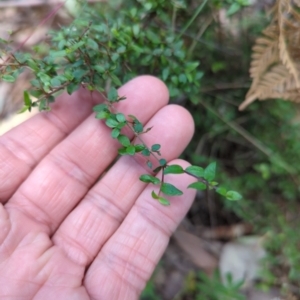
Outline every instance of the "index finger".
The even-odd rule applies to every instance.
[[[0,202],[5,203],[38,163],[45,155],[61,141],[86,118],[91,114],[92,107],[99,101],[100,96],[92,95],[86,90],[82,89],[75,93],[71,96],[64,94],[57,99],[57,102],[52,105],[52,111],[41,113],[35,116],[11,130],[0,138]]]

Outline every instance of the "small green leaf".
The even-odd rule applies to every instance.
[[[51,86],[54,87],[59,87],[61,84],[61,80],[60,82],[59,78],[55,77],[51,79],[50,82]]]
[[[151,161],[147,161],[147,165],[151,170],[153,166],[153,165]]]
[[[52,103],[55,102],[55,97],[52,95],[48,96],[47,99],[48,103]]]
[[[96,31],[100,32],[101,33],[106,33],[107,31],[107,24],[101,24],[99,25],[93,24],[92,28]]]
[[[126,148],[127,149],[126,147],[122,147],[118,149],[118,153],[121,155],[128,155],[127,152]]]
[[[68,83],[67,90],[68,94],[70,95],[74,92],[79,89],[80,85],[81,84],[70,83],[69,85]]]
[[[184,169],[179,165],[169,165],[164,169],[164,173],[165,175],[168,174],[180,174],[184,173]]]
[[[160,39],[159,35],[154,32],[155,31],[147,30],[146,33],[147,38],[153,43],[155,44],[159,44],[161,42]]]
[[[174,75],[171,77],[171,81],[176,85],[178,85],[178,77]]]
[[[134,7],[130,9],[130,14],[133,19],[136,15],[137,13],[137,8],[135,7]]]
[[[84,76],[87,74],[87,70],[83,69],[76,69],[73,73],[74,78],[78,80],[78,81],[82,81]]]
[[[119,53],[124,53],[126,51],[126,47],[123,45],[121,46],[117,49],[118,54]]]
[[[42,99],[39,103],[39,111],[48,111],[49,109],[48,103],[46,99]]]
[[[98,112],[100,112],[104,110],[108,110],[108,108],[107,104],[101,103],[103,104],[99,104],[93,107],[93,111]]]
[[[1,77],[3,81],[11,83],[15,82],[15,80],[16,80],[14,76],[10,75],[2,75]]]
[[[202,190],[206,190],[207,188],[206,184],[205,184],[201,182],[195,182],[191,184],[188,186],[188,188],[192,188],[200,191]]]
[[[31,95],[34,97],[38,98],[42,95],[43,95],[44,92],[40,90],[31,90],[30,92],[30,96]]]
[[[218,187],[216,190],[217,193],[223,196],[226,196],[227,191],[228,190],[222,187]]]
[[[185,71],[188,73],[189,73],[191,72],[199,66],[199,62],[188,62],[185,67]]]
[[[136,144],[134,145],[135,147],[136,152],[140,152],[144,150],[145,148],[145,146],[141,144]]]
[[[154,144],[153,146],[152,144],[151,150],[154,152],[159,151],[161,147],[161,145],[159,144]]]
[[[204,173],[204,178],[208,181],[210,182],[211,181],[215,178],[216,168],[216,162],[213,162],[211,163],[205,168]]]
[[[60,40],[58,44],[58,48],[60,49],[64,49],[65,46],[67,46],[67,41],[63,39],[64,40]]]
[[[136,133],[140,133],[143,132],[143,125],[139,122],[135,122],[135,124],[133,126],[134,130]]]
[[[186,168],[185,171],[197,177],[204,177],[204,169],[198,166],[190,166]]]
[[[165,68],[162,73],[162,78],[164,81],[168,78],[169,74],[169,69],[167,68]]]
[[[132,119],[132,121],[136,121],[137,120],[138,121],[136,117],[133,115],[129,114],[128,117]]]
[[[113,128],[117,126],[119,124],[117,120],[116,122],[116,120],[112,118],[108,118],[106,121],[106,125],[111,128]]]
[[[67,80],[73,80],[74,78],[74,77],[72,73],[71,69],[67,69],[65,70],[63,75],[65,76]]]
[[[110,74],[110,76],[113,82],[116,86],[121,86],[122,84],[122,83],[118,77],[114,74]]]
[[[39,67],[36,62],[32,59],[28,59],[27,63],[29,67],[35,71],[36,72],[38,72],[39,71]]]
[[[85,41],[81,40],[82,41],[76,42],[74,45],[73,43],[69,49],[69,52],[73,52],[81,47],[85,45]]]
[[[0,38],[0,43],[7,44],[9,43],[9,41],[2,38]]]
[[[94,50],[98,50],[99,47],[98,46],[97,42],[94,40],[90,38],[88,38],[87,41],[86,45],[90,48]]]
[[[166,199],[165,198],[158,195],[153,191],[152,191],[151,195],[153,199],[160,201],[158,202],[165,206],[169,206],[170,204],[170,202]]]
[[[132,29],[134,37],[138,37],[140,30],[140,28],[138,24],[134,24],[136,25],[133,25]]]
[[[235,2],[234,4],[233,2],[227,11],[226,16],[227,14],[227,17],[232,15],[239,11],[241,9],[241,5],[239,3]]]
[[[65,50],[62,50],[58,51],[52,51],[50,52],[50,56],[54,58],[61,57],[63,57],[67,55],[67,51]]]
[[[144,156],[150,156],[151,152],[147,149],[143,149],[145,150],[142,150],[141,154]]]
[[[118,98],[118,92],[116,88],[112,87],[111,87],[108,93],[107,97],[110,102],[116,102]]]
[[[184,193],[178,189],[173,185],[169,183],[163,183],[161,186],[161,192],[167,195],[174,196],[182,195]]]
[[[33,80],[30,80],[31,85],[37,88],[40,88],[41,86],[40,81],[36,79],[31,79]]]
[[[241,200],[242,198],[242,197],[238,192],[234,191],[228,191],[225,196],[228,200],[235,201]]]
[[[116,128],[114,128],[111,133],[112,138],[114,138],[114,139],[118,137],[120,134],[120,129]]]
[[[24,107],[20,109],[17,113],[18,114],[20,114],[25,112],[29,109],[28,108],[27,106],[22,106]]]
[[[163,197],[159,197],[158,199],[159,203],[165,206],[169,206],[170,204],[169,200],[167,200],[167,199]]]
[[[147,183],[151,183],[156,185],[160,184],[161,180],[160,182],[160,179],[148,174],[144,174],[142,175],[141,175],[139,179],[140,179],[140,181]]]
[[[85,68],[86,65],[85,60],[81,59],[83,58],[78,57],[78,59],[74,62],[73,63],[72,67],[73,67],[75,71],[72,71],[73,76],[78,79],[79,79],[83,76],[87,74],[88,70],[88,69]],[[72,60],[75,59],[75,56],[74,56]],[[83,68],[78,68],[81,67]]]
[[[31,107],[32,103],[32,99],[31,101],[28,91],[24,91],[23,95],[24,99],[24,102],[25,106],[30,107]]]
[[[104,73],[106,70],[103,66],[97,65],[96,66],[92,66],[92,68],[96,71],[100,73]]]
[[[131,143],[128,137],[124,135],[119,135],[118,137],[118,141],[125,147],[129,147]]]
[[[131,145],[127,147],[126,150],[127,154],[133,156],[135,153],[135,149],[134,145]]]
[[[114,62],[118,60],[120,56],[118,53],[113,53],[111,56],[112,61]]]
[[[180,74],[179,77],[179,82],[185,84],[187,82],[187,78],[185,74]]]
[[[151,194],[153,199],[158,200],[159,198],[159,197],[153,190]]]
[[[126,117],[123,115],[125,114],[119,113],[116,114],[116,119],[120,122],[126,122]]]
[[[120,130],[124,127],[125,127],[127,123],[123,122],[121,122],[121,124],[120,122],[116,128],[120,129]]]
[[[162,166],[160,166],[156,168],[152,171],[155,173],[159,172],[162,168]]]
[[[165,166],[167,163],[168,162],[164,159],[160,159],[159,162],[159,163],[161,166]]]
[[[110,117],[110,113],[103,110],[103,111],[98,112],[95,117],[98,119],[106,119]]]

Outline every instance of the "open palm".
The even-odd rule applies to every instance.
[[[194,190],[185,190],[192,180],[188,175],[168,175],[167,182],[172,183],[185,192],[183,196],[172,198],[170,207],[164,207],[151,198],[152,187],[138,180],[140,175],[147,172],[142,156],[130,157],[124,156],[115,161],[119,144],[110,137],[110,130],[91,113],[92,106],[102,101],[100,96],[92,95],[83,89],[71,96],[62,95],[52,107],[52,112],[39,114],[0,137],[0,299],[115,299],[130,300],[137,299],[158,262],[166,247],[170,236],[191,205],[194,194]],[[117,104],[117,109],[125,114],[133,114],[148,127],[153,126],[152,130],[143,137],[147,144],[160,143],[162,147],[162,155],[169,161],[186,166],[186,162],[176,159],[190,140],[193,132],[193,122],[188,112],[177,105],[166,105],[168,100],[168,91],[162,82],[152,76],[141,76],[124,85],[119,91],[120,96],[126,96],[127,100]]]

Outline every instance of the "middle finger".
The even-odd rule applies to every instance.
[[[40,225],[40,229],[51,235],[62,221],[83,197],[91,186],[117,155],[118,143],[110,137],[110,131],[103,122],[95,120],[94,114],[89,117],[47,155],[23,183],[5,206],[10,213],[20,213]],[[149,76],[141,76],[125,84],[119,91],[120,96],[126,96],[127,100],[119,103],[117,109],[126,114],[134,114],[143,122],[147,122],[155,112],[167,103],[168,99],[168,91],[164,84],[156,78]]]
[[[148,173],[150,169],[145,170],[145,162],[134,157],[125,156],[120,158],[117,162],[93,188],[89,192],[76,208],[70,214],[61,225],[53,237],[54,243],[64,250],[71,260],[81,265],[88,266],[104,244],[117,229],[123,221],[138,197],[145,187],[145,183],[139,181],[139,176],[144,173]],[[149,145],[159,142],[162,147],[161,152],[164,158],[169,161],[179,156],[191,139],[193,132],[193,122],[189,113],[184,109],[176,105],[170,105],[161,109],[149,122],[146,126],[149,127],[153,126],[152,130],[144,136],[144,141]]]

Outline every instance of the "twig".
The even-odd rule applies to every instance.
[[[201,88],[201,92],[210,92],[222,90],[237,89],[248,89],[250,88],[250,84],[245,84],[247,83],[241,84],[232,84],[228,83],[230,84],[225,84],[213,87]]]
[[[183,29],[180,33],[177,38],[180,39],[182,36],[192,24],[197,17],[200,13],[206,4],[208,0],[204,0],[202,3],[195,12],[191,19],[187,23]]]
[[[195,38],[192,43],[188,50],[188,56],[191,56],[198,42],[198,41],[202,36],[213,20],[213,17],[211,16],[210,15],[209,19],[205,20],[203,25],[201,27]]]

